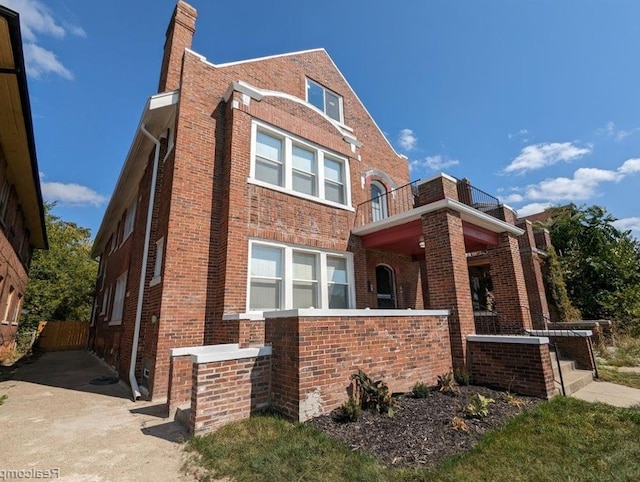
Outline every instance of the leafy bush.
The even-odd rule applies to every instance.
[[[467,406],[465,412],[468,417],[477,418],[482,418],[486,417],[489,413],[489,405],[495,402],[495,400],[489,397],[485,397],[480,394],[476,394],[471,398],[470,402]]]
[[[417,382],[414,386],[412,390],[412,395],[413,393],[414,398],[425,398],[429,395],[430,390],[429,386],[424,383],[421,382]]]
[[[361,408],[353,397],[349,397],[349,399],[341,405],[339,413],[339,420],[346,422],[354,422],[360,419],[362,415],[362,410]]]
[[[455,395],[459,392],[455,384],[453,374],[450,370],[450,372],[437,376],[437,386],[440,392]]]
[[[360,370],[356,374],[352,374],[351,378],[355,383],[356,392],[362,409],[372,409],[380,413],[385,413],[390,417],[394,415],[393,407],[394,403],[387,385],[381,380],[373,381],[364,371]]]
[[[462,385],[466,386],[470,385],[471,379],[470,373],[466,369],[462,368],[460,368],[455,370],[454,375],[455,380],[458,385]]]

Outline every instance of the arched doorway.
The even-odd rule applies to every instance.
[[[388,217],[387,202],[387,192],[385,186],[378,181],[373,181],[371,184],[371,198],[372,220],[374,222]]]
[[[378,309],[395,309],[396,307],[395,287],[394,276],[392,269],[385,265],[378,265],[376,268],[376,279],[377,293]]]

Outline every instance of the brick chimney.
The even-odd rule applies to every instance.
[[[195,24],[197,16],[197,11],[190,5],[180,0],[176,6],[166,32],[166,39],[164,47],[164,53],[158,89],[158,92],[164,92],[178,89],[180,86],[181,72],[184,49],[191,47],[193,37],[195,30]]]

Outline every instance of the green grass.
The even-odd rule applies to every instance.
[[[488,481],[499,480],[522,481],[558,480],[569,481],[611,481],[636,480],[640,471],[640,408],[621,409],[599,404],[593,404],[570,398],[557,397],[513,419],[502,429],[487,434],[481,443],[469,452],[453,457],[431,471],[385,468],[371,457],[352,452],[339,443],[310,427],[298,424],[292,424],[274,416],[259,416],[226,426],[213,434],[192,439],[189,446],[201,454],[200,464],[207,469],[212,477],[226,477],[240,481],[286,481],[293,480],[316,481]]]
[[[625,372],[621,372],[613,368],[609,368],[599,367],[598,374],[599,372],[599,379],[602,381],[610,382],[634,388],[640,389],[640,373]]]
[[[605,361],[607,365],[620,367],[621,366],[640,366],[640,339],[625,335],[619,335],[614,337],[612,347],[602,347],[597,350],[600,357]]]

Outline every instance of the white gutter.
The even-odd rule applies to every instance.
[[[140,131],[155,144],[155,150],[151,184],[150,198],[149,198],[145,236],[138,294],[136,314],[133,339],[129,371],[129,380],[134,401],[136,401],[141,395],[135,374],[135,370],[138,352],[139,335],[140,329],[142,312],[144,291],[146,282],[146,270],[148,258],[149,245],[156,186],[160,151],[160,140],[155,138],[146,128],[144,122],[140,126]]]

